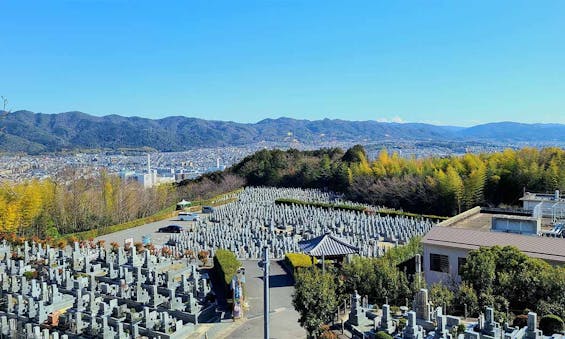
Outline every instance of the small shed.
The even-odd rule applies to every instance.
[[[182,210],[190,206],[191,206],[191,202],[183,199],[183,200],[178,203],[177,204],[177,210]]]

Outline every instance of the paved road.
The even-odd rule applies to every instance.
[[[143,236],[150,235],[153,244],[162,245],[168,241],[170,234],[166,233],[158,233],[157,230],[161,227],[173,224],[187,228],[191,228],[195,222],[189,221],[180,221],[175,217],[159,221],[142,225],[137,227],[105,235],[95,238],[95,240],[106,240],[106,247],[112,242],[116,242],[123,246],[124,239],[133,238],[134,242],[141,241]],[[206,215],[201,215],[201,217],[206,217]]]
[[[270,289],[270,324],[270,338],[306,338],[306,333],[303,328],[299,326],[298,319],[299,315],[294,309],[292,305],[292,295],[294,291],[292,279],[286,273],[277,261],[272,261],[271,266]],[[263,338],[263,287],[262,270],[258,267],[257,260],[242,261],[246,269],[246,285],[248,301],[250,307],[247,317],[249,319],[227,336],[229,338]]]

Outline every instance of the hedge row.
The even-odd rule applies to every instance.
[[[312,260],[312,258],[308,255],[301,253],[289,253],[285,254],[285,260],[286,262],[292,270],[293,272],[298,268],[307,268],[312,266],[313,265]]]
[[[401,216],[419,218],[426,218],[438,220],[445,220],[449,218],[447,217],[432,215],[423,215],[407,212],[389,209],[383,209],[375,211],[369,210],[364,206],[343,204],[336,204],[320,202],[309,202],[296,199],[280,198],[275,200],[275,204],[291,205],[295,205],[310,206],[327,209],[331,209],[351,211],[355,211],[367,213],[375,213],[384,216],[388,215],[393,216]]]
[[[335,204],[320,202],[309,202],[296,199],[279,198],[275,200],[275,204],[292,205],[296,205],[311,206],[319,208],[330,209],[357,211],[362,212],[366,211],[366,207],[362,206],[342,204]]]
[[[449,219],[449,217],[433,215],[421,214],[412,213],[408,212],[401,211],[389,209],[382,209],[384,210],[379,210],[374,213],[376,213],[382,216],[386,215],[397,216],[401,216],[419,218],[425,218],[439,220],[445,220]]]
[[[224,249],[219,249],[215,252],[214,261],[214,270],[220,277],[224,277],[225,283],[229,286],[233,277],[237,271],[242,265],[240,261],[238,261],[234,253],[228,250]]]

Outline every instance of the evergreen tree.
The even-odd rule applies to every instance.
[[[322,273],[317,267],[312,269],[302,270],[297,273],[296,277],[295,292],[293,296],[293,305],[300,315],[299,320],[299,324],[307,330],[309,337],[319,337],[322,332],[322,325],[330,322],[338,306],[337,285],[334,277],[332,273]]]

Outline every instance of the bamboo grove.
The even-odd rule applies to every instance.
[[[61,235],[119,224],[149,216],[175,204],[180,198],[193,199],[206,199],[225,191],[229,191],[241,186],[242,180],[229,175],[216,174],[211,176],[206,176],[197,180],[184,182],[178,185],[162,185],[151,188],[144,188],[135,180],[122,180],[117,176],[102,171],[93,178],[78,178],[72,175],[56,180],[33,180],[21,183],[0,183],[0,233],[13,233],[23,236],[45,236],[56,238]]]
[[[263,150],[247,158],[232,168],[234,172],[246,178],[249,185],[290,186],[325,188],[343,193],[348,199],[417,213],[449,216],[478,205],[488,206],[517,205],[525,190],[536,192],[550,192],[556,189],[565,189],[565,151],[557,148],[506,150],[502,152],[485,154],[466,154],[462,156],[442,157],[431,157],[419,159],[406,159],[382,150],[375,160],[369,161],[363,147],[355,146],[345,152],[335,149],[301,152],[297,151]]]
[[[50,180],[34,180],[27,182],[15,184],[3,183],[0,187],[0,232],[14,232],[21,235],[42,235],[56,237],[61,234],[80,231],[109,226],[150,215],[173,203],[174,190],[172,186],[160,186],[150,189],[145,189],[134,181],[122,181],[118,177],[102,172],[100,176],[94,179],[72,179],[65,182]]]

